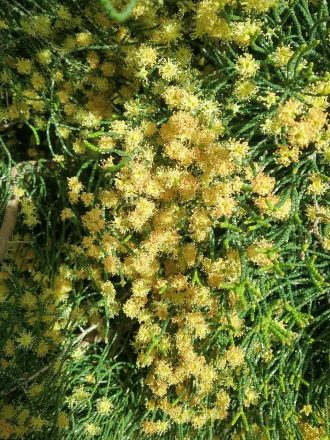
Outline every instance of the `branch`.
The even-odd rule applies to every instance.
[[[29,377],[30,378],[24,379],[19,379],[20,383],[15,386],[8,391],[2,393],[1,395],[2,397],[7,395],[13,392],[19,388],[23,385],[26,385],[41,374],[46,371],[50,368],[50,365],[46,365],[48,366],[45,366],[40,370]]]
[[[51,367],[51,364],[45,366],[41,369],[29,377],[25,379],[26,378],[22,378],[18,379],[19,383],[9,390],[0,394],[1,398],[15,391],[19,388],[24,385],[25,386],[32,381],[37,377],[46,371]],[[82,333],[75,339],[73,344],[81,343],[81,342],[85,337],[87,335],[97,328],[99,324],[95,324],[82,331]]]
[[[1,264],[7,252],[9,245],[10,239],[12,235],[15,228],[19,206],[19,199],[16,195],[14,198],[8,201],[5,211],[4,217],[1,225],[0,232],[0,264]],[[17,172],[17,165],[12,169],[11,174],[12,178],[15,179]]]
[[[100,324],[95,324],[82,331],[82,333],[75,339],[74,344],[76,344],[82,341],[85,337],[87,335],[97,328],[99,325]]]
[[[0,229],[0,265],[4,259],[8,249],[11,237],[14,231],[16,224],[17,217],[19,209],[19,197],[15,196],[15,197],[9,200],[6,207],[4,217]],[[35,166],[38,165],[38,161],[24,161],[17,164],[11,171],[11,178],[15,181],[17,175],[20,168],[25,165]],[[51,161],[46,161],[46,165],[49,167],[54,167],[55,163]]]

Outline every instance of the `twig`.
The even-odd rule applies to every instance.
[[[7,395],[13,392],[19,388],[23,385],[26,385],[41,374],[46,371],[50,368],[50,365],[47,365],[37,372],[33,374],[33,375],[26,379],[21,378],[19,379],[20,383],[15,386],[8,391],[2,393],[1,395],[2,397]]]
[[[86,335],[90,333],[94,330],[100,325],[98,324],[94,324],[85,330],[75,339],[74,344],[76,344],[80,342],[84,339]]]
[[[14,198],[8,201],[5,212],[2,224],[0,230],[0,264],[1,264],[7,252],[9,245],[10,239],[12,235],[15,228],[19,206],[19,197],[14,195]],[[17,172],[17,165],[12,169],[11,174],[12,178],[15,179]]]
[[[14,195],[14,198],[10,199],[7,204],[5,211],[4,217],[1,225],[0,232],[0,264],[1,264],[7,252],[12,234],[13,234],[16,224],[17,217],[19,209],[19,197]],[[11,171],[11,176],[14,182],[18,172],[19,168],[27,164],[31,165],[32,167],[38,165],[38,161],[25,161],[17,164]],[[53,161],[46,161],[46,165],[49,167],[56,165]]]
[[[5,256],[9,246],[10,239],[14,230],[16,223],[17,216],[19,207],[19,201],[18,197],[13,198],[15,199],[10,200],[7,204],[3,221],[0,230],[0,263],[2,262]]]
[[[26,379],[22,378],[18,379],[19,383],[12,388],[8,391],[1,393],[0,396],[3,397],[15,391],[22,386],[25,386],[32,381],[37,377],[46,371],[51,367],[51,363],[50,365],[45,366],[41,369]],[[99,324],[94,324],[82,332],[74,341],[74,345],[81,342],[85,337],[86,335],[90,333],[97,328]]]

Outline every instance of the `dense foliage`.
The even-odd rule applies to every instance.
[[[329,14],[327,0],[142,0],[125,2],[105,0],[2,0],[0,12],[0,176],[0,327],[0,439],[77,440],[95,437],[103,440],[146,439],[277,439],[328,439],[329,433],[329,275],[330,223],[329,188],[330,135],[328,119],[330,80]]]

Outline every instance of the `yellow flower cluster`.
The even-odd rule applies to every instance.
[[[257,239],[245,233],[288,220],[298,203],[293,191],[284,191],[277,176],[295,166],[311,147],[310,164],[316,153],[329,162],[330,155],[326,95],[329,91],[329,78],[325,77],[295,93],[282,96],[280,87],[268,88],[270,71],[275,68],[284,75],[296,53],[290,45],[275,45],[263,60],[263,47],[253,55],[248,52],[259,35],[272,39],[264,28],[263,14],[278,4],[278,0],[209,0],[176,2],[174,14],[164,13],[164,2],[140,0],[132,12],[132,26],[115,22],[100,10],[97,2],[82,6],[78,13],[62,4],[49,15],[32,15],[20,21],[23,37],[38,41],[29,58],[13,55],[8,62],[22,87],[0,110],[4,122],[26,122],[33,133],[26,149],[27,157],[44,162],[47,139],[52,164],[65,180],[59,187],[61,193],[66,184],[66,206],[61,206],[59,217],[63,237],[70,236],[67,242],[56,243],[61,238],[47,234],[45,248],[46,261],[42,261],[31,242],[31,235],[15,234],[9,254],[12,267],[21,274],[18,280],[19,294],[12,295],[11,268],[0,271],[0,304],[18,309],[20,320],[5,337],[0,366],[8,372],[26,352],[41,360],[61,350],[68,322],[75,332],[81,324],[95,326],[98,341],[109,342],[108,320],[122,315],[138,324],[133,344],[137,354],[137,366],[146,372],[145,379],[149,392],[146,409],[162,415],[160,420],[144,420],[142,427],[145,435],[164,435],[173,423],[189,424],[197,430],[210,423],[229,419],[229,409],[234,395],[236,404],[241,371],[248,374],[247,349],[239,344],[253,320],[251,310],[261,298],[261,292],[249,282],[246,266],[262,274],[266,271],[280,271],[281,256],[274,241],[261,233]],[[273,140],[276,171],[254,159],[257,148],[252,138],[236,132],[230,125],[262,104],[266,115],[260,133]],[[28,408],[3,406],[0,421],[0,438],[22,438],[32,432],[40,433],[50,422],[40,414],[30,414]],[[253,345],[262,362],[269,362],[273,356],[269,341],[270,325],[275,336],[289,345],[291,332],[279,313],[271,324],[263,315],[258,325],[266,342]],[[304,210],[316,235],[318,224],[325,228],[321,241],[325,249],[330,249],[329,208],[316,202]],[[28,191],[18,189],[23,226],[32,229],[44,221]],[[330,180],[315,169],[306,179],[306,194],[312,200],[327,193]],[[80,382],[65,399],[69,409],[87,408],[92,393]],[[262,391],[248,380],[241,392],[242,407],[238,415],[243,419],[245,409],[258,403]],[[223,72],[212,64],[211,50],[196,55],[203,40],[213,42],[229,63]],[[94,407],[98,417],[109,416],[115,408],[109,397],[99,397]],[[229,85],[221,99],[203,84],[210,78],[217,84],[228,80]],[[84,293],[87,284],[93,298],[74,306],[70,300],[76,293],[76,283]],[[30,399],[37,399],[44,389],[44,382],[32,381],[27,392]],[[301,420],[301,429],[306,438],[323,434],[322,430]],[[97,437],[102,429],[98,423],[84,422],[84,436]],[[72,351],[70,361],[79,363],[84,357],[88,341]],[[58,412],[57,427],[65,430],[70,423],[66,412]],[[247,285],[258,299],[245,311]],[[0,76],[7,89],[12,86],[13,80],[4,69]],[[231,20],[226,10],[240,7],[240,15]],[[51,272],[47,266],[58,265],[58,255],[67,262]],[[231,62],[229,48],[233,46],[237,52]],[[88,375],[86,383],[95,383],[96,377]],[[0,30],[7,30],[7,24],[0,20]],[[212,343],[213,334],[219,335],[219,343]],[[267,82],[258,79],[266,71]],[[0,317],[8,319],[7,308]],[[224,231],[232,231],[231,241]],[[257,425],[252,431],[262,435]],[[184,26],[188,14],[189,28]]]
[[[102,264],[106,272],[117,273],[120,266],[123,275],[131,284],[131,293],[122,308],[127,317],[137,319],[140,326],[134,342],[138,353],[138,366],[148,366],[147,384],[154,396],[154,404],[176,422],[190,421],[195,426],[203,426],[208,420],[225,419],[227,404],[220,410],[205,407],[203,396],[217,392],[216,377],[219,366],[198,353],[198,347],[210,332],[218,300],[212,293],[212,288],[221,289],[222,284],[239,282],[240,260],[237,250],[229,250],[223,258],[213,259],[206,258],[202,250],[219,218],[230,218],[238,209],[234,198],[242,192],[243,182],[241,177],[249,150],[248,144],[238,139],[218,140],[218,122],[205,121],[204,105],[194,106],[195,114],[190,114],[178,99],[178,108],[168,97],[167,104],[172,114],[158,129],[150,123],[132,126],[128,122],[114,125],[114,131],[121,140],[123,150],[130,155],[130,160],[116,173],[114,189],[101,191],[96,198],[94,207],[90,207],[80,218],[87,232],[82,241],[86,253]],[[220,366],[223,371],[234,369],[244,363],[244,354],[239,347],[231,347],[226,354],[227,363]],[[103,296],[112,296],[107,301],[111,314],[116,313],[115,290],[109,281],[99,279],[98,283]],[[76,178],[70,178],[68,182],[70,203],[76,204],[81,196],[82,186]],[[257,176],[253,183],[254,190],[262,195],[270,193],[274,185],[273,177],[264,176],[266,185],[258,184]],[[163,433],[167,425],[162,422],[144,422],[145,433]],[[117,238],[118,234],[123,237],[135,237],[132,242],[126,240],[127,250]],[[208,284],[202,285],[198,278],[205,273]],[[156,160],[156,149],[161,152],[161,161]],[[170,403],[174,391],[178,404]],[[186,402],[185,395],[190,395],[188,408]],[[194,380],[195,393],[190,391]],[[148,53],[147,47],[143,47],[143,53]]]
[[[233,41],[242,46],[248,46],[251,42],[254,36],[261,32],[261,24],[256,20],[254,21],[250,20],[249,15],[252,12],[260,14],[265,12],[276,4],[278,0],[269,0],[265,1],[257,0],[248,0],[239,2],[242,10],[248,12],[245,20],[237,22],[231,22],[223,17],[221,13],[227,5],[232,5],[235,3],[231,0],[203,0],[196,5],[195,18],[195,27],[194,36],[195,38],[207,35],[216,39]]]
[[[267,119],[264,124],[263,128],[266,133],[272,134],[277,136],[281,135],[277,151],[276,150],[278,163],[284,166],[287,166],[298,161],[303,150],[313,143],[320,153],[326,156],[328,147],[324,141],[328,131],[327,120],[327,100],[323,97],[307,96],[305,104],[294,98],[289,99],[279,105],[275,118]]]

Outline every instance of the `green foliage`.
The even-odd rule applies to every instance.
[[[9,200],[16,200],[21,209],[5,260],[0,263],[0,381],[0,438],[42,440],[109,439],[270,439],[327,439],[329,434],[329,260],[330,238],[329,177],[330,141],[327,113],[330,87],[328,5],[325,0],[221,2],[213,1],[153,2],[142,0],[135,2],[45,0],[24,2],[3,0],[0,15],[1,58],[0,72],[0,216],[4,219]],[[144,248],[157,255],[153,261]]]

